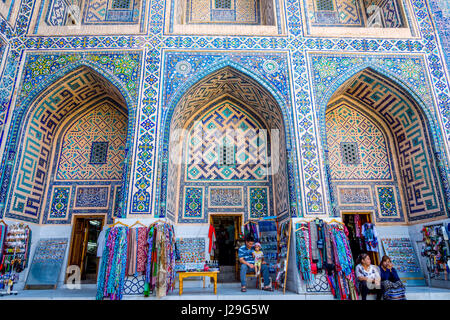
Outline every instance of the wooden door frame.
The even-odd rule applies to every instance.
[[[72,217],[72,225],[71,223],[72,228],[70,240],[70,244],[68,254],[68,258],[67,260],[66,271],[69,266],[71,259],[73,243],[75,232],[75,223],[76,219],[82,218],[83,219],[100,219],[102,220],[101,231],[105,225],[107,218],[107,214],[95,214],[91,215],[81,214],[74,214]],[[64,283],[67,283],[68,277],[67,271],[65,274],[65,278]],[[98,265],[97,267],[96,276],[98,275]]]
[[[234,218],[238,217],[239,219],[239,230],[235,229],[235,239],[237,239],[240,231],[244,223],[244,212],[238,213],[234,212],[230,213],[224,212],[216,212],[212,213],[209,213],[209,224],[212,225],[213,220],[213,216],[223,216],[234,217]],[[236,268],[235,272],[235,276],[237,279],[239,272],[239,261],[237,256],[236,255],[236,261],[235,268]]]

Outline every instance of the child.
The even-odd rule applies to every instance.
[[[258,241],[254,246],[255,247],[255,251],[252,253],[255,260],[255,275],[258,276],[260,272],[261,268],[261,266],[264,256],[263,252],[261,250],[261,245]]]

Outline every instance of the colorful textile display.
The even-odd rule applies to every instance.
[[[448,280],[448,275],[450,272],[450,244],[448,240],[448,236],[447,231],[443,224],[435,224],[437,225],[424,226],[422,230],[424,245],[420,254],[428,259],[428,271],[435,279]]]
[[[127,275],[134,276],[138,276],[139,273],[145,272],[146,268],[147,252],[148,252],[147,241],[147,234],[148,232],[146,227],[141,227],[137,228],[131,228],[128,237],[127,271]]]
[[[106,240],[106,244],[103,251],[102,260],[99,272],[97,284],[97,294],[96,299],[101,300],[108,296],[112,300],[118,300],[122,299],[122,295],[125,277],[127,262],[128,241],[129,227],[114,227],[106,230],[105,236]]]
[[[146,273],[144,289],[144,295],[147,296],[156,289],[156,293],[158,297],[165,296],[171,288],[173,292],[175,284],[175,235],[173,226],[165,223],[157,223],[151,225],[148,229],[148,235],[147,239],[148,247],[148,251],[146,267]]]
[[[358,295],[356,289],[356,278],[353,269],[353,259],[347,236],[348,232],[343,224],[335,223],[328,224],[318,218],[313,221],[298,223],[296,227],[296,243],[297,263],[302,279],[308,283],[313,283],[315,278],[315,274],[319,274],[325,271],[331,291],[335,298],[342,300],[358,300]]]
[[[367,251],[379,252],[378,251],[378,237],[375,226],[373,224],[369,223],[365,223],[362,227],[362,235],[363,235],[366,246]]]
[[[254,241],[256,242],[260,242],[259,235],[260,234],[259,231],[258,223],[251,221],[244,226],[244,237],[250,236],[253,237]]]

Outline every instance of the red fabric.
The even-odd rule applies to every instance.
[[[210,225],[209,230],[208,236],[209,238],[209,248],[208,252],[211,253],[213,244],[213,236],[215,239],[216,235],[215,229],[213,225]]]
[[[139,229],[138,227],[137,246],[137,266],[136,268],[137,272],[145,272],[147,257],[148,248],[147,250],[148,243],[147,242],[147,237],[148,231],[146,227],[140,227]]]

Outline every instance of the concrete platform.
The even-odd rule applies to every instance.
[[[334,300],[330,294],[313,294],[297,293],[286,291],[285,295],[280,291],[268,292],[252,288],[248,288],[247,293],[241,293],[239,283],[224,283],[218,285],[218,294],[214,296],[212,287],[203,288],[199,287],[188,287],[183,289],[183,295],[179,295],[178,288],[171,292],[165,297],[160,300]],[[0,301],[3,300],[95,300],[96,290],[95,286],[90,285],[78,290],[72,290],[63,288],[54,290],[22,290],[16,295],[4,296],[0,297]],[[408,300],[450,300],[450,290],[438,288],[420,287],[409,287],[406,294]],[[124,300],[159,300],[156,296],[146,297],[140,295],[136,296],[124,296]],[[373,300],[375,297],[368,296],[368,300]]]

